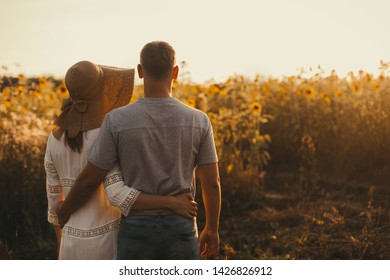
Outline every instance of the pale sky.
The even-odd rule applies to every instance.
[[[239,74],[251,77],[257,74],[278,77],[299,73],[298,68],[316,67],[319,63],[328,73],[334,68],[341,77],[349,71],[365,70],[376,75],[381,60],[390,61],[390,1],[384,0],[200,0],[193,1],[183,0],[0,0],[0,66],[7,66],[10,74],[41,75],[51,74],[61,78],[70,66],[81,60],[89,60],[96,63],[121,67],[136,67],[141,49],[147,42],[155,40],[169,41],[176,50],[178,61],[186,61],[193,81],[203,82],[213,78],[217,81],[223,81],[230,75]],[[0,70],[0,75],[5,74],[4,70]]]

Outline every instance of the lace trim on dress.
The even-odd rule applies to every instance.
[[[46,190],[47,188],[47,192],[53,194],[57,194],[62,192],[62,186],[55,186],[47,185]]]
[[[56,225],[60,225],[59,221],[58,216],[50,213],[48,213],[48,222],[53,224]]]
[[[138,190],[131,188],[129,193],[125,199],[118,207],[121,211],[124,216],[127,216],[129,213],[131,208],[135,202],[140,193]]]
[[[103,226],[97,228],[86,230],[84,230],[68,226],[64,226],[62,233],[65,235],[82,238],[87,238],[94,237],[105,234],[111,231],[118,229],[120,224],[120,219],[117,220]]]
[[[45,162],[45,167],[46,171],[53,173],[56,172],[56,169],[53,163],[49,162]]]
[[[121,174],[115,174],[111,175],[106,178],[105,178],[104,182],[104,186],[105,188],[111,185],[120,181],[123,181],[123,178]]]
[[[61,185],[64,187],[72,187],[74,185],[75,179],[67,178],[60,178]]]

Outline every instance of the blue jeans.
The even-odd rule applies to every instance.
[[[190,219],[175,215],[163,215],[159,216],[133,216],[123,217],[120,226],[118,241],[118,252],[117,259],[121,260],[125,259],[152,260],[175,259],[173,260],[199,259],[198,235],[196,223],[196,219]]]

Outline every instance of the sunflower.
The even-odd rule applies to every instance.
[[[262,105],[258,102],[257,101],[253,101],[250,106],[250,109],[256,113],[261,113],[262,109]]]
[[[9,87],[4,87],[2,90],[2,95],[6,97],[10,95],[11,93],[11,91]]]
[[[18,87],[17,88],[20,93],[24,93],[26,91],[24,87],[22,85],[18,85]]]
[[[216,116],[214,115],[216,114],[210,113],[212,114],[208,114],[208,115],[210,122],[214,124],[217,120]]]
[[[38,90],[34,90],[32,94],[34,97],[38,97],[38,98],[42,96],[42,92]]]
[[[310,98],[314,97],[315,91],[313,87],[307,87],[304,92],[305,92],[305,95],[309,98]]]
[[[229,174],[233,171],[234,167],[233,164],[229,164],[227,167],[227,174]]]
[[[219,85],[218,84],[214,84],[212,85],[208,88],[208,92],[212,95],[219,93],[221,89]]]
[[[372,85],[373,89],[376,91],[378,91],[380,89],[379,84],[374,82]]]
[[[61,96],[63,96],[67,95],[67,90],[64,84],[60,84],[56,89],[56,93]]]
[[[261,88],[262,93],[263,91],[264,96],[269,96],[270,95],[270,91],[267,85],[263,85]]]
[[[188,99],[190,100],[186,100],[184,103],[189,106],[193,108],[197,107],[196,106],[196,101],[193,99]]]
[[[279,91],[282,95],[286,95],[287,91],[287,88],[282,85],[279,85],[278,89]]]
[[[12,104],[9,100],[5,100],[7,101],[4,101],[5,106],[10,109],[12,108]]]
[[[45,78],[44,77],[41,77],[38,79],[39,87],[42,89],[47,87],[47,82]]]
[[[323,99],[324,103],[327,105],[329,105],[331,102],[331,100],[329,96],[325,95]]]
[[[352,91],[355,93],[359,93],[360,89],[360,87],[359,83],[355,83],[350,87],[352,87]]]

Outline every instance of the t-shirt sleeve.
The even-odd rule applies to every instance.
[[[118,161],[118,155],[117,151],[115,135],[109,114],[107,114],[100,129],[99,134],[92,147],[89,153],[88,157],[88,161],[100,168],[106,170],[111,170],[115,165]]]
[[[196,165],[200,165],[218,162],[218,158],[217,154],[214,140],[213,129],[210,121],[208,117],[205,114],[205,122],[206,124],[203,136],[200,145],[198,153]]]

